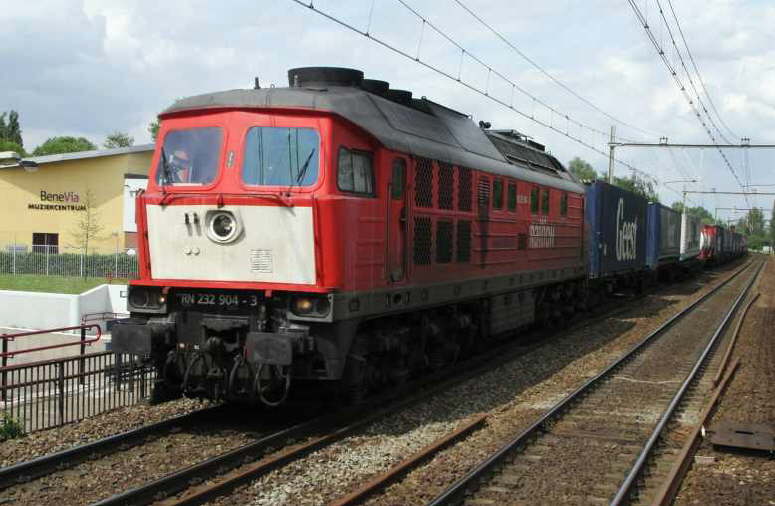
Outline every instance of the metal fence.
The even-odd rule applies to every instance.
[[[23,275],[47,275],[73,277],[136,278],[138,273],[137,258],[134,249],[118,250],[112,253],[85,253],[82,249],[54,246],[34,245],[32,246],[14,243],[8,243],[0,246],[0,274]]]
[[[6,420],[10,419],[24,427],[25,432],[49,428],[72,422],[119,407],[133,404],[145,398],[150,390],[156,372],[136,356],[118,355],[108,352],[86,353],[86,348],[102,338],[101,326],[96,323],[53,329],[20,332],[0,335],[2,346],[0,372],[0,399]],[[79,347],[79,355],[8,366],[8,359],[18,356],[74,347]],[[39,342],[40,337],[56,332],[60,333],[64,331],[80,333],[80,340],[49,343]],[[29,344],[9,351],[9,342]]]
[[[25,432],[29,432],[46,429],[81,420],[119,407],[133,405],[145,399],[150,393],[155,376],[154,370],[134,356],[103,352],[48,361],[23,364],[0,368],[0,372],[6,381],[0,387],[3,410],[7,416],[23,425]]]

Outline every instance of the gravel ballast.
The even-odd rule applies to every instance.
[[[558,400],[598,372],[626,349],[709,288],[705,284],[730,273],[738,264],[661,290],[636,302],[632,308],[619,315],[576,330],[558,335],[533,351],[479,377],[463,383],[424,402],[388,417],[358,433],[265,476],[227,497],[216,500],[213,504],[321,504],[335,499],[354,489],[377,473],[383,472],[416,451],[445,435],[476,413],[487,412],[491,414],[485,427],[465,440],[440,453],[426,465],[410,473],[407,478],[388,489],[387,493],[373,498],[372,502],[387,504],[420,504],[430,499],[534,419]]]
[[[751,308],[744,322],[731,358],[740,359],[741,364],[723,395],[708,427],[712,430],[713,424],[722,420],[737,423],[767,423],[775,425],[775,345],[775,267],[775,259],[770,258],[756,287],[751,293],[761,292],[761,296]],[[698,457],[684,480],[675,502],[678,505],[699,505],[712,504],[735,505],[764,504],[775,505],[775,460],[763,455],[715,451],[708,440],[704,440],[697,452]]]

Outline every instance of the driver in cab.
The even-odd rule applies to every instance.
[[[179,149],[174,152],[169,161],[168,164],[172,178],[172,183],[186,183],[190,182],[192,165],[189,156],[185,150]]]

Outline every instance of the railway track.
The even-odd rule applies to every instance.
[[[194,411],[107,437],[95,441],[19,463],[0,469],[0,490],[44,476],[53,472],[73,467],[86,460],[91,459],[125,450],[133,446],[140,444],[148,438],[155,438],[175,430],[204,422],[224,412],[224,406],[215,406]]]
[[[763,264],[752,262],[650,334],[617,361],[562,400],[521,433],[431,501],[430,505],[457,504],[488,505],[550,503],[617,504],[648,501],[661,484],[661,479],[680,452],[664,437],[679,420],[677,414],[698,411],[702,401],[701,386],[713,382],[714,367],[719,368],[722,361],[714,352],[734,314],[758,276]]]
[[[420,402],[512,359],[516,356],[542,344],[539,339],[546,333],[539,332],[532,336],[537,341],[527,346],[505,346],[467,361],[461,374],[460,368],[427,377],[413,383],[403,391],[394,392],[371,401],[364,407],[348,410],[323,419],[317,419],[277,433],[250,444],[101,501],[99,506],[116,505],[143,504],[158,501],[167,506],[201,504],[227,494],[236,488],[332,444],[391,414]],[[576,323],[574,329],[583,327],[610,316],[610,313]],[[266,448],[284,447],[281,451],[265,456]],[[292,439],[306,441],[300,444],[287,444]],[[421,391],[407,397],[407,392]],[[614,313],[624,309],[620,306]]]
[[[146,504],[166,499],[163,504],[197,504],[228,493],[236,487],[339,440],[382,417],[427,398],[510,360],[543,344],[543,340],[549,332],[537,331],[529,335],[525,344],[508,343],[492,351],[475,357],[465,363],[464,373],[458,367],[432,375],[410,385],[406,389],[372,400],[363,408],[346,410],[331,416],[308,419],[300,423],[287,423],[278,430],[267,430],[250,442],[104,499],[96,504]],[[57,453],[12,466],[0,472],[0,489],[74,466],[81,462],[141,444],[151,436],[155,438],[178,427],[200,425],[207,416],[217,416],[221,407],[195,412]],[[579,329],[628,309],[631,304],[619,305],[616,309],[575,323],[570,329]],[[405,399],[406,392],[422,391]],[[306,440],[304,444],[292,444],[299,440]],[[364,411],[373,413],[364,418]],[[207,480],[208,485],[199,485]]]

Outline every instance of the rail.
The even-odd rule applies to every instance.
[[[574,402],[599,384],[614,371],[633,358],[678,321],[703,303],[740,274],[750,268],[753,262],[749,262],[705,294],[698,298],[687,307],[670,318],[631,348],[623,355],[595,376],[561,400],[523,431],[492,454],[428,503],[428,506],[438,506],[454,503],[463,497],[470,485],[481,479],[495,468],[511,454],[513,450],[525,444],[531,438],[540,433],[550,424],[570,407]],[[761,266],[749,283],[743,291],[747,293],[759,273]],[[729,319],[724,319],[725,326]],[[741,299],[737,299],[738,304]]]
[[[626,503],[653,450],[668,424],[677,408],[683,399],[686,392],[705,363],[715,344],[727,329],[729,323],[734,316],[756,280],[764,265],[762,262],[757,268],[754,275],[737,297],[703,350],[701,355],[673,397],[637,458],[635,463],[620,486],[611,502],[612,506]]]

